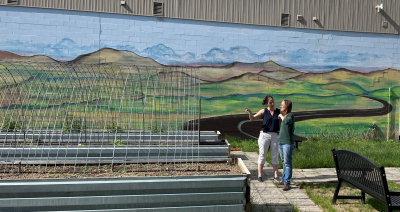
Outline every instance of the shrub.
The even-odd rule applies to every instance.
[[[107,131],[112,133],[116,132],[120,133],[124,132],[124,131],[122,127],[117,125],[117,124],[113,122],[106,126]]]
[[[123,146],[124,145],[124,141],[122,140],[115,140],[114,142],[110,142],[110,145]]]
[[[82,130],[82,119],[75,118],[71,115],[66,115],[66,119],[63,130],[65,131],[63,132],[81,132]]]
[[[17,130],[22,128],[21,125],[22,124],[15,121],[6,120],[2,125],[2,131],[13,132],[11,131]]]

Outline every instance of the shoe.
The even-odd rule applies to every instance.
[[[279,177],[275,177],[274,180],[274,182],[280,182],[281,181]]]
[[[290,190],[291,188],[292,187],[288,184],[284,184],[284,187],[281,189],[284,191]]]
[[[274,179],[274,183],[278,185],[283,185],[285,184],[281,181],[275,181]]]
[[[258,177],[257,181],[259,182],[263,182],[262,177]]]

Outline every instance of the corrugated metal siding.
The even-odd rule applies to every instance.
[[[111,13],[152,16],[153,10],[153,2],[164,2],[164,17],[185,19],[236,23],[275,26],[280,26],[281,17],[281,13],[290,13],[289,27],[317,29],[347,31],[365,32],[388,33],[399,34],[400,29],[399,25],[400,19],[400,4],[398,0],[283,0],[127,0],[125,6],[120,6],[120,0],[19,0],[18,6],[75,10]],[[380,13],[376,13],[375,6],[383,2],[384,10]],[[389,21],[389,28],[383,28],[382,26],[382,21]],[[304,21],[296,21],[297,15],[303,15]],[[7,5],[7,0],[0,0],[0,4]],[[316,22],[311,19],[316,16],[320,21]]]
[[[0,211],[56,211],[69,210],[82,211],[86,210],[95,211],[111,211],[114,209],[118,209],[130,211],[197,211],[201,212],[208,211],[236,211],[240,212],[244,211],[246,188],[246,175],[221,175],[219,176],[182,176],[160,177],[114,178],[49,179],[15,180],[2,180],[0,183],[1,194],[0,195]]]

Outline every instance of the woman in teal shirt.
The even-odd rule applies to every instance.
[[[282,121],[278,138],[279,151],[281,159],[283,166],[283,174],[281,180],[278,184],[283,185],[283,190],[285,191],[290,189],[290,183],[292,176],[292,157],[294,146],[294,124],[295,120],[292,112],[292,102],[289,100],[283,100],[280,107],[281,109],[281,114],[279,114],[279,117]]]

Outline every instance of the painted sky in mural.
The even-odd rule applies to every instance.
[[[246,46],[235,46],[228,49],[214,48],[205,53],[188,52],[183,54],[178,54],[171,48],[163,44],[158,44],[141,50],[132,45],[127,45],[123,46],[119,45],[114,46],[103,44],[99,48],[113,48],[119,50],[129,50],[141,56],[151,58],[162,64],[169,65],[226,65],[235,62],[253,63],[256,62],[265,62],[271,60],[299,70],[308,71],[322,71],[331,70],[339,68],[345,68],[362,71],[368,71],[391,67],[381,63],[382,58],[386,61],[385,55],[365,52],[361,53],[335,50],[325,51],[298,49],[293,50],[281,49],[260,54],[256,53]],[[22,55],[34,55],[44,51],[46,56],[56,59],[67,60],[71,60],[80,55],[93,52],[99,49],[98,45],[80,45],[72,39],[65,38],[55,44],[36,43],[22,42],[17,40],[13,41],[0,42],[0,46],[3,46],[2,50],[8,51]]]
[[[151,58],[162,64],[169,65],[225,65],[234,62],[241,62],[248,63],[274,61],[284,66],[289,67],[302,71],[328,71],[338,68],[345,68],[358,71],[367,71],[389,68],[400,69],[399,35],[395,35],[330,31],[246,25],[162,18],[162,20],[153,17],[133,16],[113,14],[70,11],[62,11],[50,9],[6,7],[2,6],[0,10],[0,50],[8,51],[22,55],[45,55],[60,60],[72,60],[80,55],[90,53],[105,47],[121,50],[129,50],[141,56]]]

